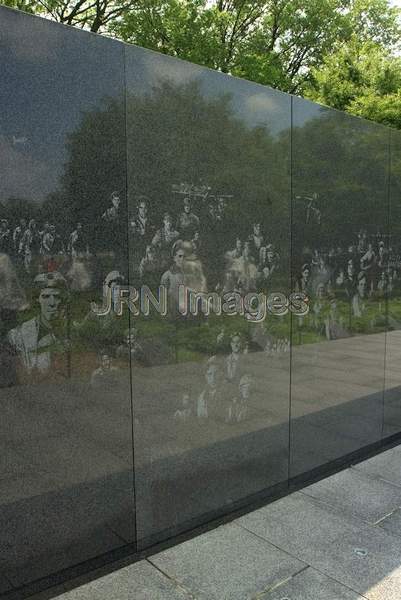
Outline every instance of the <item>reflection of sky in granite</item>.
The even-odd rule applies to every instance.
[[[0,48],[2,63],[0,74],[0,161],[2,176],[0,180],[0,200],[15,197],[39,201],[57,189],[66,159],[65,143],[67,134],[77,128],[82,118],[82,113],[99,107],[103,98],[118,95],[122,90],[122,46],[111,40],[54,24],[40,18],[22,18],[18,12],[7,11],[6,18],[17,22],[11,24],[9,33],[3,37]],[[276,135],[290,126],[290,96],[273,89],[229,76],[193,64],[139,48],[126,46],[128,87],[136,94],[145,93],[165,79],[176,85],[197,81],[205,98],[216,98],[223,94],[230,94],[233,113],[250,127],[263,126]],[[306,102],[303,114],[305,121],[316,116],[319,110],[315,104]]]
[[[240,118],[250,127],[265,126],[274,134],[279,132],[289,127],[290,119],[290,96],[271,88],[233,77],[183,61],[140,48],[127,46],[126,50],[127,64],[126,72],[128,89],[135,93],[148,93],[151,88],[165,81],[181,86],[196,81],[199,85],[201,92],[205,98],[214,98],[224,94],[232,94],[231,106],[236,116]]]
[[[110,40],[54,24],[44,20],[4,10],[4,18],[10,22],[9,33],[3,34],[0,46],[2,68],[0,72],[0,162],[2,175],[0,181],[0,200],[17,197],[33,200],[42,200],[56,189],[66,158],[65,147],[66,135],[77,127],[82,117],[82,113],[98,106],[102,98],[122,93],[122,51],[120,45]]]

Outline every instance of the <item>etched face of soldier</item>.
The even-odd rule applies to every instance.
[[[155,255],[153,247],[150,245],[149,244],[146,248],[145,255],[147,260],[152,261],[154,260]]]
[[[245,242],[242,255],[245,259],[249,259],[251,255],[250,246],[249,242]]]
[[[357,287],[359,296],[362,298],[363,298],[366,296],[367,284],[366,278],[363,274],[362,276],[358,278],[358,285]]]
[[[105,371],[109,370],[111,367],[111,357],[106,353],[102,353],[100,360],[102,370]]]
[[[191,210],[191,205],[190,200],[189,198],[185,198],[184,201],[184,212],[187,214],[189,214]]]
[[[111,198],[112,203],[114,207],[114,208],[118,209],[120,205],[120,198],[118,192],[113,192]]]
[[[208,386],[212,387],[216,387],[217,386],[218,376],[218,369],[217,365],[213,364],[209,364],[207,368],[205,375],[206,383],[207,381]]]
[[[137,329],[133,328],[131,329],[126,331],[125,341],[126,341],[127,346],[134,346],[136,343],[138,335],[138,333]]]
[[[147,207],[146,200],[145,202],[144,200],[140,202],[138,206],[138,211],[141,218],[145,218],[147,214]]]
[[[174,254],[174,261],[177,266],[181,268],[183,265],[184,258],[185,254],[183,249],[181,248],[177,248]]]
[[[274,258],[274,251],[272,247],[268,247],[270,248],[267,248],[267,258],[268,262],[273,262]]]
[[[304,265],[302,269],[302,277],[304,281],[308,281],[310,276],[310,270],[308,265]]]
[[[61,292],[58,288],[48,287],[43,289],[42,289],[39,295],[38,300],[40,307],[41,317],[45,322],[49,322],[53,321],[59,317],[60,305],[62,301]]]
[[[169,231],[171,228],[172,222],[170,214],[166,213],[165,214],[163,218],[163,225],[165,229],[165,230]]]
[[[355,269],[353,260],[351,259],[350,259],[347,264],[347,273],[350,278],[352,278],[353,277],[355,273]]]
[[[241,339],[239,335],[233,335],[231,339],[231,349],[233,354],[239,354],[241,350]]]

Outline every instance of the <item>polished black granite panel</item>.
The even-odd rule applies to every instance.
[[[401,260],[401,133],[395,130],[390,132],[390,157],[391,173],[389,190],[390,200],[389,211],[390,233],[390,248],[387,280],[388,278],[388,331],[386,335],[386,360],[384,406],[383,438],[401,432],[401,375],[400,370],[401,326],[401,272],[400,268]]]
[[[274,90],[161,55],[0,7],[0,594],[134,542],[139,550],[207,521],[259,496],[285,491],[289,480],[401,431],[399,359],[398,343],[401,335],[400,250],[401,136],[396,132]],[[309,297],[309,313],[300,316],[301,307],[285,303],[291,291]]]
[[[134,540],[130,374],[125,362],[118,357],[118,348],[124,343],[127,320],[96,316],[91,310],[91,301],[101,302],[103,288],[110,289],[128,274],[126,243],[126,156],[124,102],[124,52],[121,44],[0,7],[0,406],[0,573],[16,587],[102,554]]]
[[[132,358],[133,399],[135,419],[134,432],[138,546],[142,547],[188,527],[195,520],[203,521],[208,513],[227,508],[251,495],[288,480],[289,359],[290,317],[263,313],[263,303],[254,294],[289,293],[290,188],[290,96],[155,53],[126,46],[130,280],[138,287],[147,286],[156,293],[160,284],[167,297],[167,314],[162,317],[152,309],[149,316],[139,315],[133,324],[137,349]],[[258,323],[239,315],[181,311],[180,285],[195,293],[214,294],[224,302],[224,295],[234,292],[238,298],[254,295],[254,307],[262,310]]]
[[[387,299],[389,279],[388,190],[389,162],[389,129],[314,104],[298,98],[293,98],[292,201],[292,276],[295,289],[306,291],[311,299],[308,317],[294,317],[292,328],[291,449],[290,475],[295,476],[382,439],[385,334],[387,326]]]

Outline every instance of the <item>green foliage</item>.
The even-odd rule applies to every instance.
[[[395,57],[400,38],[399,9],[392,6],[388,0],[103,0],[4,0],[5,5],[46,16],[57,21],[113,36],[125,41],[292,93],[305,94],[312,99],[355,114],[400,128],[400,61]]]
[[[2,4],[11,8],[17,9],[31,14],[34,13],[39,13],[41,12],[39,3],[35,0],[2,0]]]
[[[162,52],[290,92],[302,92],[310,77],[310,70],[319,66],[337,41],[345,42],[355,35],[362,41],[372,41],[387,49],[393,48],[399,38],[398,10],[390,7],[387,0],[285,0],[261,0],[250,2],[246,0],[209,1],[201,0],[153,0],[142,3],[110,25],[110,31],[118,38]]]
[[[372,41],[362,42],[354,35],[348,44],[342,45],[336,49],[324,59],[323,66],[312,71],[313,83],[307,93],[311,99],[341,110],[345,110],[355,115],[400,128],[401,124],[401,58],[391,56],[379,45]]]

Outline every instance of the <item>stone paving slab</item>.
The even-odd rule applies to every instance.
[[[258,600],[359,600],[365,598],[345,586],[309,567],[272,591],[259,597]]]
[[[306,564],[235,524],[228,524],[154,556],[148,559],[163,572],[192,592],[198,600],[249,600],[305,568]]]
[[[222,526],[128,567],[66,593],[59,592],[58,600],[359,600],[401,600],[401,486],[398,479],[401,462],[400,446],[248,514],[227,525]]]
[[[401,485],[401,447],[396,447],[380,454],[368,460],[362,462],[352,467],[365,474],[375,476],[397,485]]]
[[[327,504],[321,503],[298,492],[292,494],[269,505],[246,515],[237,520],[236,523],[280,548],[302,560],[309,562],[320,552],[320,547],[342,535],[357,533],[363,528],[369,527],[365,522],[349,516]]]
[[[57,597],[61,600],[191,600],[193,597],[173,581],[165,576],[147,561],[143,561],[129,566]]]
[[[401,510],[399,509],[392,513],[378,524],[384,530],[393,535],[401,537]]]
[[[376,526],[364,529],[355,534],[343,535],[321,547],[318,555],[311,562],[311,566],[356,591],[370,600],[401,600],[401,539],[391,535]]]
[[[302,493],[324,501],[335,506],[341,507],[347,513],[363,519],[373,524],[401,506],[401,488],[383,480],[368,476],[355,469],[347,469],[303,489]]]

